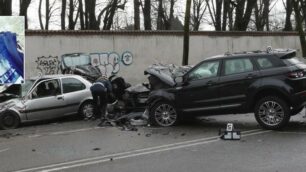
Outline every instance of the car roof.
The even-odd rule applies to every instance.
[[[51,79],[60,78],[71,77],[75,77],[79,78],[82,76],[70,74],[56,74],[54,75],[44,75],[40,77],[40,76],[31,77],[30,80],[43,79]]]
[[[241,52],[227,53],[220,55],[209,57],[205,59],[205,61],[209,60],[230,58],[241,57],[250,57],[267,56],[276,56],[280,58],[280,59],[284,59],[294,57],[296,56],[296,50],[288,49],[285,50],[281,49],[277,49],[275,50],[271,50],[270,52],[257,50],[258,51],[247,51]]]

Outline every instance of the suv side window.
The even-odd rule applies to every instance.
[[[82,82],[77,79],[73,78],[63,78],[62,81],[63,89],[63,93],[68,93],[82,90],[86,88],[86,87]]]
[[[256,62],[257,62],[259,67],[261,68],[259,69],[266,69],[275,67],[275,66],[272,61],[272,60],[266,57],[258,57],[260,58],[256,58]]]
[[[198,80],[207,78],[216,77],[218,73],[220,61],[208,61],[210,62],[205,62],[203,63],[194,70],[189,74],[188,79],[190,81],[194,80]]]
[[[240,58],[236,59],[231,59],[225,60],[224,67],[225,67],[224,72],[225,75],[228,75],[241,73],[253,71],[254,69],[253,65],[250,59],[246,58]]]
[[[56,80],[50,80],[44,81],[38,84],[34,89],[31,94],[33,99],[35,98],[39,98],[46,97],[55,96],[61,94],[60,83],[59,85],[59,80],[55,79]]]

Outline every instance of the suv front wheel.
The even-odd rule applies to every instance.
[[[256,105],[255,108],[255,117],[258,123],[264,128],[274,130],[280,129],[282,128],[289,122],[290,118],[290,111],[289,107],[286,102],[281,99],[281,98],[274,96],[268,96],[270,97],[265,97],[259,100]]]
[[[156,104],[150,111],[150,121],[152,124],[165,127],[172,126],[178,123],[178,114],[175,108],[172,104],[165,101],[161,101],[157,103]]]

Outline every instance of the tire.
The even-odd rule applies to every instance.
[[[150,110],[150,114],[149,116],[151,124],[159,126],[166,127],[172,126],[177,124],[179,120],[179,116],[175,108],[171,103],[164,101],[159,101],[161,102],[157,102]]]
[[[290,113],[291,115],[292,116],[299,114],[304,108],[303,106],[302,108],[293,110],[292,109]]]
[[[255,117],[257,121],[263,128],[271,130],[277,130],[282,128],[286,126],[288,123],[290,119],[290,111],[289,107],[285,101],[278,97],[274,96],[268,96],[270,97],[265,97],[261,99],[256,103],[255,110]]]
[[[0,116],[0,128],[5,130],[8,129],[14,129],[18,127],[20,123],[20,119],[17,113],[12,111],[7,111],[3,112]]]
[[[87,101],[85,102],[81,105],[81,106],[79,110],[79,115],[84,119],[89,119],[93,117],[94,117],[94,106],[92,101]]]

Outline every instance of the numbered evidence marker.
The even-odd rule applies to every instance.
[[[241,132],[239,130],[235,130],[234,127],[233,123],[228,123],[226,129],[224,130],[225,129],[220,129],[219,134],[221,139],[226,140],[240,140],[241,138]]]

